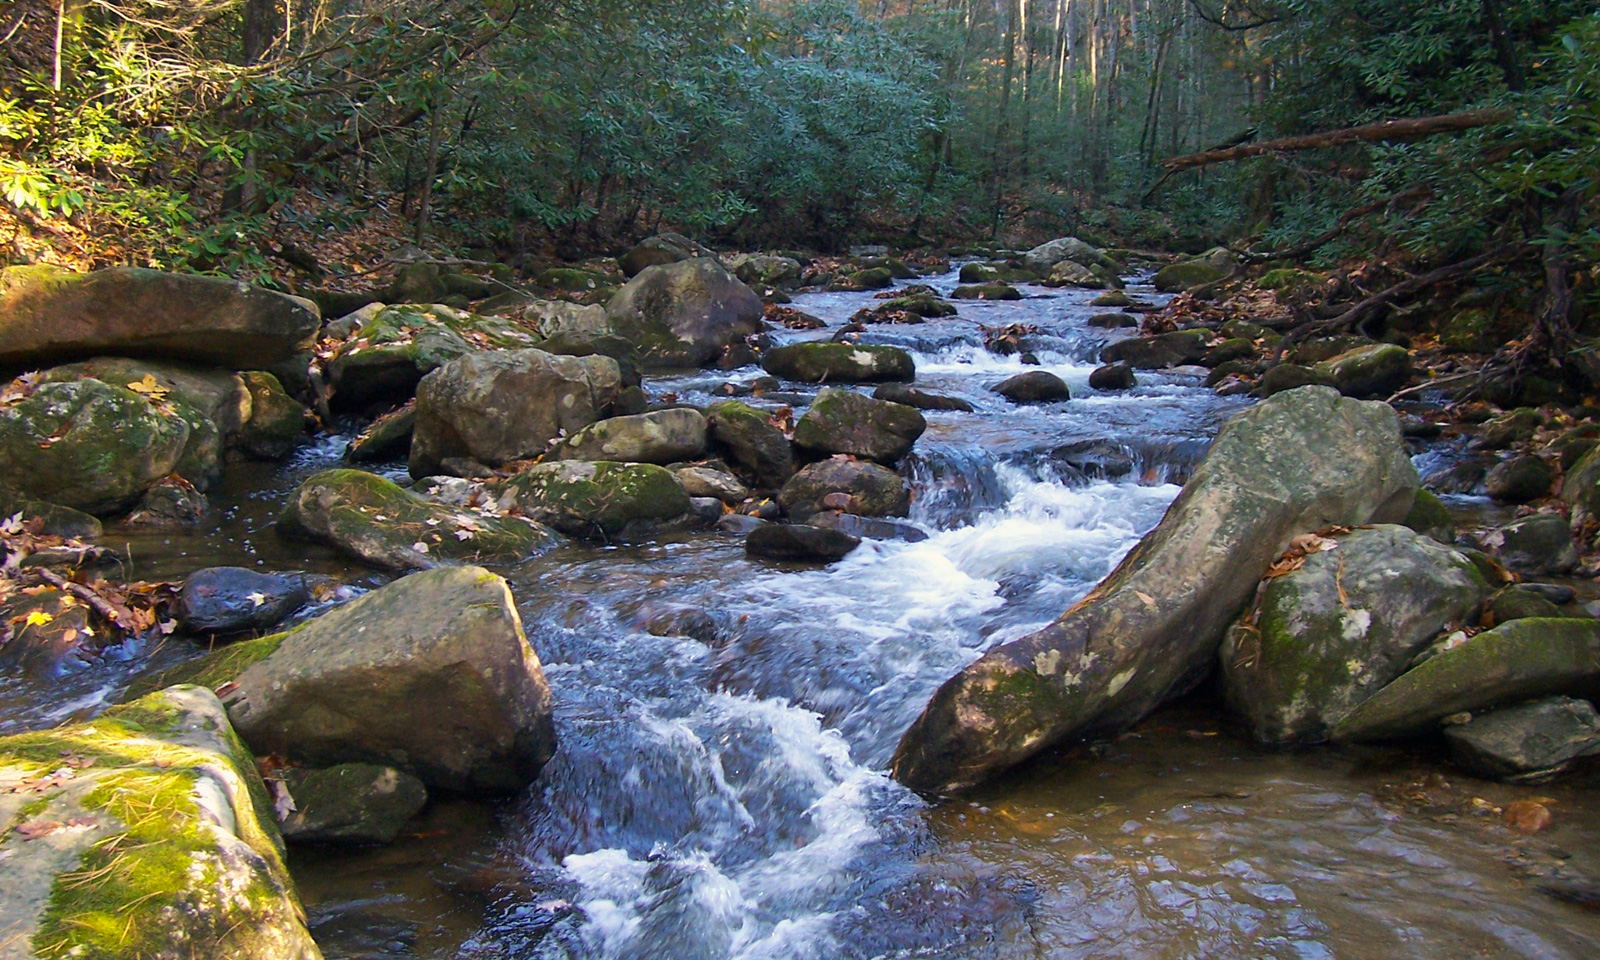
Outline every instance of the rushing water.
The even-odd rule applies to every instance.
[[[1600,876],[1600,816],[1590,810],[1593,782],[1545,788],[1557,826],[1533,839],[1518,839],[1485,810],[1537,792],[1439,777],[1429,756],[1396,751],[1265,753],[1238,737],[1213,708],[1170,708],[1118,741],[1051,756],[969,798],[929,806],[883,773],[897,740],[939,684],[988,648],[1042,627],[1090,589],[1159,519],[1220,424],[1244,403],[1219,399],[1191,373],[1143,374],[1135,391],[1098,395],[1085,384],[1107,332],[1088,329],[1090,293],[1031,289],[1028,301],[961,304],[961,317],[914,326],[869,328],[863,341],[898,344],[916,353],[919,386],[967,398],[975,413],[936,413],[905,470],[916,488],[912,520],[930,536],[923,542],[872,542],[827,569],[789,568],[745,559],[739,540],[707,532],[633,547],[568,546],[506,573],[556,696],[559,752],[525,796],[496,810],[461,802],[437,803],[407,837],[383,851],[298,851],[292,861],[318,937],[330,957],[656,958],[1111,957],[1592,957],[1600,954],[1600,918],[1538,892],[1537,878]],[[204,539],[150,538],[132,544],[140,576],[175,574],[226,559],[306,567],[266,529],[276,504],[297,479],[337,454],[332,443],[308,451],[285,472],[218,497],[231,505]],[[1074,388],[1072,402],[1016,408],[987,389],[1028,366],[984,351],[980,325],[1034,324],[1026,347]],[[652,393],[708,403],[722,384],[756,379],[754,369],[650,380]],[[813,294],[795,304],[837,326],[872,298],[864,294]],[[85,702],[54,705],[51,718],[83,712],[105,698],[103,675],[73,692]],[[371,584],[334,557],[314,552],[311,567]],[[811,390],[751,401],[803,409]],[[21,703],[0,683],[0,710]]]

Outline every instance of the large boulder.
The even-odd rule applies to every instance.
[[[1334,741],[1367,741],[1414,736],[1435,731],[1443,719],[1459,713],[1512,704],[1533,698],[1561,694],[1581,695],[1595,690],[1600,681],[1600,620],[1527,618],[1514,620],[1452,644],[1440,644],[1440,649],[1366,700],[1330,731]]]
[[[699,411],[687,408],[675,408],[598,421],[563,439],[548,453],[551,460],[600,460],[639,463],[668,464],[698,459],[705,454],[707,443],[707,420]]]
[[[81,275],[44,265],[0,269],[0,367],[35,367],[62,360],[109,354],[188,360],[236,369],[253,369],[285,360],[311,349],[320,328],[320,314],[312,303],[237,281],[121,266]]]
[[[535,349],[470,354],[453,361],[426,376],[419,387],[409,465],[413,478],[436,474],[446,459],[467,458],[492,467],[538,456],[559,436],[576,432],[606,415],[622,389],[616,361],[601,356],[577,357],[557,356]]]
[[[1403,347],[1392,344],[1379,344],[1371,346],[1358,347],[1316,364],[1312,370],[1320,380],[1333,384],[1343,395],[1361,398],[1377,398],[1386,397],[1403,387],[1412,375],[1410,353]]]
[[[725,348],[763,330],[763,305],[759,297],[714,259],[701,257],[646,268],[621,288],[605,307],[612,332],[634,343],[645,362],[661,366],[702,366],[717,358]]]
[[[1167,293],[1180,293],[1229,277],[1236,261],[1232,254],[1219,248],[1208,252],[1200,257],[1171,264],[1158,271],[1152,282],[1159,291]]]
[[[1040,276],[1050,276],[1055,267],[1064,263],[1072,263],[1088,269],[1097,265],[1113,270],[1121,269],[1119,265],[1099,249],[1075,237],[1068,236],[1053,240],[1029,250],[1024,256],[1024,262],[1032,271]]]
[[[716,258],[715,252],[683,235],[670,232],[647,238],[625,253],[618,261],[625,276],[632,278],[650,266],[661,266],[696,258]]]
[[[909,382],[915,379],[915,364],[909,353],[896,347],[815,342],[804,342],[769,350],[762,358],[762,367],[775,376],[802,383],[850,383]]]
[[[320,960],[288,873],[271,803],[251,755],[234,734],[222,705],[210,691],[197,687],[174,687],[109,710],[88,723],[0,739],[0,855],[5,877],[0,916],[7,957],[225,957],[240,960]]]
[[[88,379],[49,383],[10,395],[13,399],[0,404],[0,476],[24,496],[100,515],[114,514],[134,506],[149,488],[176,469],[189,441],[190,427],[174,408],[125,387]]]
[[[812,454],[822,456],[844,454],[873,460],[891,466],[910,452],[915,442],[927,428],[926,420],[916,409],[906,405],[871,398],[850,390],[828,388],[819,392],[811,407],[795,426],[794,445]]]
[[[1211,668],[1224,632],[1253,594],[1258,582],[1295,537],[1337,525],[1398,522],[1409,512],[1419,480],[1401,438],[1396,413],[1386,404],[1348,400],[1329,388],[1312,387],[1279,395],[1248,410],[1226,424],[1166,517],[1087,598],[1041,632],[997,647],[943,685],[901,741],[893,762],[894,776],[920,791],[948,791],[973,784],[1075,734],[1124,726],[1197,683]]]
[[[571,460],[541,464],[512,478],[506,485],[518,506],[527,514],[568,534],[605,540],[641,538],[683,521],[691,508],[689,496],[682,483],[663,467],[650,464]]]
[[[1178,365],[1199,363],[1206,356],[1209,333],[1204,330],[1185,330],[1149,337],[1128,338],[1111,344],[1102,351],[1101,360],[1106,364],[1124,362],[1137,369],[1158,369]]]
[[[1520,782],[1538,781],[1559,773],[1580,756],[1600,752],[1600,717],[1590,702],[1569,697],[1550,697],[1472,717],[1468,722],[1448,726],[1444,732],[1455,762],[1477,775]]]
[[[551,697],[538,656],[528,643],[510,589],[503,579],[478,566],[442,567],[407,576],[284,633],[232,647],[179,669],[197,682],[224,688],[228,714],[240,736],[259,753],[276,753],[297,764],[319,767],[356,762],[388,765],[414,774],[429,787],[454,792],[511,794],[533,780],[555,749]]]
[[[539,339],[532,332],[511,320],[468,313],[440,304],[406,304],[386,307],[364,316],[360,327],[341,344],[326,363],[328,385],[333,391],[333,402],[341,408],[356,409],[375,403],[398,404],[412,398],[423,376],[460,357],[483,351],[527,349],[538,345]]]
[[[758,484],[772,488],[781,487],[795,472],[793,452],[788,438],[762,411],[738,401],[725,401],[711,405],[707,410],[707,420],[711,440],[730,454],[737,465],[751,475]]]
[[[812,464],[794,475],[781,489],[778,500],[780,507],[795,522],[804,523],[819,512],[837,509],[856,515],[875,517],[908,516],[910,504],[910,494],[902,478],[894,472],[875,463],[838,457]]]
[[[321,472],[307,479],[291,496],[279,517],[276,529],[284,537],[325,543],[363,562],[383,568],[401,570],[429,568],[440,562],[514,562],[535,556],[556,544],[551,531],[521,518],[457,508],[423,498],[379,476],[357,470],[341,469]]]
[[[1301,569],[1268,581],[1250,615],[1229,633],[1218,653],[1230,705],[1245,716],[1257,740],[1275,744],[1318,741],[1360,702],[1401,674],[1421,650],[1448,628],[1465,624],[1475,615],[1486,587],[1469,558],[1403,526],[1376,526],[1337,537],[1333,548],[1307,556]]]

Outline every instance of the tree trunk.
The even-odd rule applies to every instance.
[[[442,136],[443,95],[437,95],[430,110],[428,147],[422,184],[415,230],[415,242],[420,247],[425,243],[431,215],[431,197],[434,180],[437,174],[437,165]]]
[[[1445,132],[1456,132],[1502,122],[1512,115],[1507,110],[1489,109],[1445,115],[1389,121],[1309,135],[1287,137],[1172,158],[1162,162],[1162,166],[1171,171],[1179,171],[1273,153],[1325,148],[1353,142],[1391,141],[1417,139]]]

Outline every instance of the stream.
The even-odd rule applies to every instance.
[[[1472,781],[1420,747],[1279,753],[1256,748],[1203,695],[1165,709],[1116,741],[1056,752],[969,797],[929,805],[884,773],[897,741],[939,684],[991,647],[1039,629],[1088,592],[1163,514],[1219,426],[1248,402],[1217,397],[1194,371],[1141,372],[1135,390],[1100,394],[1086,387],[1101,346],[1121,334],[1087,327],[1094,291],[1027,288],[1023,302],[959,302],[960,316],[919,325],[869,327],[861,340],[913,351],[920,388],[966,398],[975,412],[935,412],[904,471],[915,487],[911,521],[929,536],[921,542],[873,541],[829,568],[786,567],[746,558],[739,538],[703,531],[632,546],[570,544],[525,565],[503,568],[556,697],[559,752],[524,796],[501,806],[437,801],[402,839],[382,850],[295,849],[290,860],[317,939],[328,957],[723,960],[727,958],[1574,958],[1600,957],[1600,916],[1540,892],[1546,879],[1600,878],[1600,816],[1593,774],[1531,789]],[[329,552],[279,541],[270,528],[280,502],[307,475],[337,463],[347,437],[321,437],[282,467],[233,467],[204,530],[186,534],[108,531],[106,542],[131,554],[130,577],[159,580],[220,563],[324,572],[346,583],[310,614],[383,580]],[[118,662],[61,679],[45,701],[21,681],[0,679],[0,733],[92,715],[133,676],[194,654],[186,641],[127,648]],[[1025,369],[1048,369],[1072,385],[1068,403],[1017,408],[988,388]],[[764,373],[757,368],[647,379],[650,394],[705,405],[724,382],[748,383]],[[873,295],[829,293],[797,296],[794,306],[829,321],[830,330],[775,333],[779,341],[828,337]],[[1509,831],[1487,810],[1531,796],[1546,798],[1555,825],[1531,838]],[[1026,342],[1041,367],[985,351],[980,324],[1037,326]],[[812,387],[748,401],[802,412]],[[956,285],[952,273],[930,282],[944,294]],[[1161,302],[1152,289],[1133,285],[1134,297]]]

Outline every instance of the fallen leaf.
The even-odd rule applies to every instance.
[[[27,626],[44,626],[54,621],[55,617],[47,612],[37,610],[28,614],[24,621]]]
[[[36,840],[49,835],[64,826],[61,822],[49,820],[34,820],[19,824],[14,831],[26,841]]]
[[[247,595],[247,599],[251,601],[254,606],[258,607],[266,604],[268,600],[267,596],[260,592],[254,592]]]
[[[1157,602],[1153,597],[1145,593],[1138,591],[1134,591],[1135,595],[1141,602],[1147,606],[1155,606]]]
[[[412,549],[419,553],[425,554],[429,554],[429,545],[421,541],[417,541],[412,545]]]

